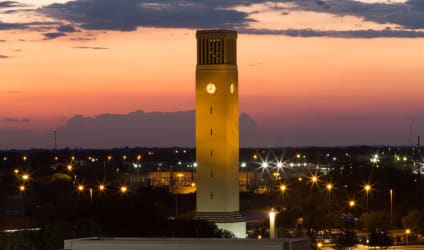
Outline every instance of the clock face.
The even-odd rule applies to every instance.
[[[215,93],[216,89],[216,88],[215,84],[211,83],[209,83],[208,85],[207,83],[206,90],[209,94],[211,94]]]
[[[232,95],[235,91],[235,86],[232,82],[230,85],[230,92]]]

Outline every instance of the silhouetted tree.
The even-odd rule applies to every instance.
[[[357,243],[356,234],[354,230],[355,218],[351,215],[353,214],[343,214],[341,218],[343,227],[342,232],[343,230],[343,234],[337,237],[335,241],[335,248],[339,250],[349,249],[353,249],[354,247]]]
[[[419,210],[415,209],[411,209],[406,216],[402,217],[401,221],[404,228],[407,228],[415,232],[421,232],[423,229],[423,217],[422,213]]]
[[[387,249],[388,247],[393,245],[393,240],[388,234],[388,230],[377,229],[377,228],[373,230],[372,230],[370,234],[369,241],[369,245],[372,246],[376,246],[381,248],[382,249]]]
[[[64,240],[72,237],[72,233],[71,226],[70,224],[62,220],[58,220],[46,225],[43,229],[42,231],[43,235],[43,245],[45,250],[50,250],[63,249],[64,245]]]

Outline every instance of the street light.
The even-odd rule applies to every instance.
[[[120,188],[120,192],[123,194],[127,192],[128,190],[127,186],[121,186]]]
[[[370,162],[375,163],[373,164],[378,164],[380,160],[379,161],[379,156],[380,155],[376,154],[374,155],[370,158]]]
[[[312,183],[314,184],[318,181],[318,177],[315,175],[314,174],[311,178]]]
[[[352,208],[355,206],[355,201],[354,200],[350,200],[349,203],[349,207]]]
[[[67,169],[70,173],[72,171],[73,167],[70,163],[68,166],[67,164]]]
[[[270,164],[266,161],[264,161],[261,163],[261,167],[265,169],[267,169],[269,165]]]
[[[283,163],[281,162],[277,162],[276,166],[279,170],[280,169],[283,167]]]
[[[277,183],[280,175],[280,173],[278,172],[274,172],[273,175],[275,179],[275,180]]]
[[[26,189],[24,185],[20,185],[19,187],[19,191],[22,192],[24,192]]]
[[[27,174],[23,174],[22,177],[23,181],[28,181],[29,179],[29,175]]]
[[[313,175],[310,177],[309,178],[310,180],[308,181],[310,181],[312,186],[317,185],[318,181],[319,181],[319,177],[318,176],[314,174],[315,175]]]
[[[104,191],[105,189],[105,185],[104,184],[100,184],[98,187],[99,191]]]
[[[77,186],[78,191],[80,191],[80,192],[84,191],[84,186],[81,184]]]

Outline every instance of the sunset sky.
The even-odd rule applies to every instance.
[[[65,125],[67,120],[78,114],[93,117],[103,113],[126,114],[137,110],[169,112],[194,109],[195,29],[224,28],[238,30],[238,58],[240,111],[248,114],[255,122],[264,139],[257,144],[275,146],[387,144],[408,144],[411,137],[424,136],[424,0],[290,0],[272,1],[250,0],[161,1],[157,0],[28,0],[0,1],[0,130],[3,134],[29,130],[34,134],[42,134]]]

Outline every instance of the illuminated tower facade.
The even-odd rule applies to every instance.
[[[236,56],[236,46],[237,32],[227,30],[202,30],[196,32],[197,45],[196,90],[196,154],[197,168],[196,219],[203,219],[215,222],[219,228],[233,232],[239,238],[246,238],[246,224],[239,211],[239,117],[238,94],[238,76]]]

